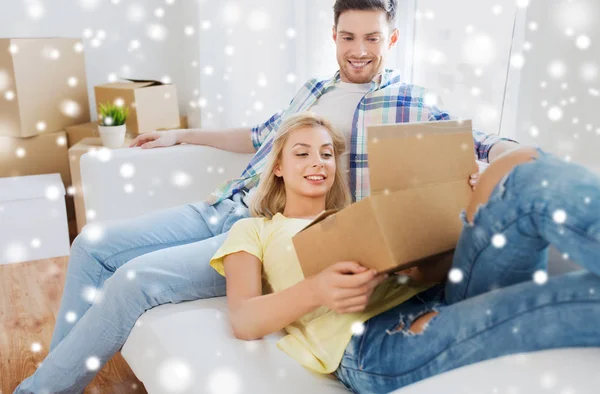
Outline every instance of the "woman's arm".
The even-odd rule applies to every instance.
[[[282,329],[323,304],[339,313],[363,311],[374,288],[387,276],[378,275],[354,262],[340,262],[317,275],[304,280],[282,291],[262,296],[262,283],[261,278],[262,264],[258,258],[246,252],[238,252],[225,257],[224,266],[227,283],[227,294],[231,325],[236,339],[255,340]]]
[[[262,264],[258,258],[246,252],[239,252],[225,257],[224,264],[226,278],[228,303],[231,323],[234,334],[238,339],[251,340],[257,339],[274,332],[278,331],[319,306],[310,288],[309,282],[305,280],[283,291],[262,296],[262,282],[261,278]]]

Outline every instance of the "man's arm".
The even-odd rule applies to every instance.
[[[517,142],[510,140],[501,140],[494,144],[490,149],[488,155],[488,161],[491,163],[504,154],[518,148],[519,144]]]
[[[473,136],[475,152],[478,160],[490,163],[497,159],[501,155],[518,147],[520,145],[516,141],[495,135],[490,135],[473,129]],[[435,107],[430,107],[429,121],[434,121],[451,120],[454,118],[445,111],[443,111]]]
[[[210,146],[228,151],[240,153],[252,153],[256,152],[251,136],[252,129],[248,128],[235,128],[237,129],[216,130],[188,129],[176,131],[176,143],[179,144],[181,143]]]

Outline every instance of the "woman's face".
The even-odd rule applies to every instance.
[[[290,134],[283,148],[281,159],[275,169],[275,175],[283,177],[288,197],[293,193],[299,196],[315,198],[325,197],[335,181],[336,164],[332,139],[327,129],[319,126],[297,129]]]

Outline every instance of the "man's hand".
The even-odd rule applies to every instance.
[[[470,175],[469,184],[471,185],[473,192],[476,188],[476,186],[480,176],[480,173],[475,173]]]
[[[181,130],[168,130],[170,131],[153,132],[141,134],[136,137],[132,142],[129,147],[140,147],[143,149],[147,149],[161,147],[167,147],[172,146],[178,143],[178,132]]]
[[[369,298],[374,290],[381,282],[387,278],[387,275],[378,275],[376,271],[365,268],[358,263],[349,261],[336,263],[318,274],[310,278],[312,290],[319,305],[325,306],[339,314],[360,312],[364,311],[368,303]]]

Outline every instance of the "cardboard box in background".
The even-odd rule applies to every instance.
[[[29,137],[40,133],[58,131],[67,126],[90,121],[89,105],[83,49],[80,39],[60,38],[24,38],[22,39],[0,39],[0,132],[0,136]]]
[[[96,121],[87,123],[71,126],[65,128],[67,135],[69,148],[75,145],[85,138],[99,138],[98,124]]]
[[[0,205],[2,209],[0,224],[0,250],[4,252],[12,249],[15,253],[0,253],[0,265],[51,258],[69,255],[69,239],[64,199],[65,189],[58,174],[47,174],[20,177],[0,178]]]
[[[305,277],[310,276],[339,261],[356,261],[379,272],[393,272],[419,264],[420,260],[454,249],[463,227],[459,214],[468,204],[472,191],[468,182],[469,176],[477,171],[475,160],[471,121],[446,121],[442,122],[408,123],[368,127],[368,146],[371,196],[364,199],[338,212],[326,211],[292,239]]]
[[[166,84],[156,81],[128,80],[132,82],[123,82],[111,83],[94,87],[98,113],[100,104],[109,102],[114,103],[121,99],[123,104],[129,108],[129,114],[126,122],[128,134],[134,136],[143,133],[150,132],[160,129],[173,129],[179,127],[180,121],[177,93],[174,85]]]
[[[80,233],[87,221],[87,214],[85,206],[80,168],[80,159],[83,154],[93,151],[96,151],[103,148],[103,146],[100,138],[86,138],[69,148],[68,153],[70,165],[70,171],[74,193],[74,203],[77,228],[77,233]],[[126,138],[124,146],[128,146],[131,141],[131,138]]]
[[[189,127],[188,120],[187,116],[183,116],[185,115],[181,116],[180,117],[180,122],[179,129],[188,129]]]
[[[63,131],[58,132],[44,133],[34,137],[26,138],[0,137],[0,178],[48,174],[59,173],[66,190],[71,184],[71,176],[68,157],[67,146],[67,134]],[[73,197],[67,194],[66,199],[67,212],[69,219],[75,219],[75,214]]]

